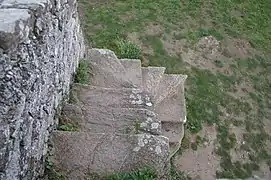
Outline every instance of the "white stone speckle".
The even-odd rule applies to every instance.
[[[151,102],[147,102],[146,105],[150,107],[151,105],[152,107],[152,103]]]
[[[153,121],[151,117],[147,117],[147,122],[152,122]]]
[[[138,101],[135,102],[138,104],[143,104],[143,102],[140,98]]]
[[[151,135],[146,134],[146,138],[149,139],[151,138]]]
[[[133,150],[133,151],[137,152],[142,148],[140,147],[135,147]]]
[[[146,139],[144,139],[144,144],[148,144],[148,140]]]
[[[155,148],[155,152],[158,154],[160,154],[162,151],[160,146],[156,146]]]
[[[144,147],[145,145],[143,139],[144,141],[144,136],[139,136],[138,139],[138,144],[140,147]]]
[[[143,121],[140,125],[141,128],[147,127],[147,124],[144,122]]]
[[[150,147],[150,150],[153,151],[153,149],[154,148]]]
[[[151,129],[157,129],[159,127],[159,123],[152,123],[151,125]]]
[[[136,99],[135,95],[133,94],[131,94],[130,97],[132,99]]]

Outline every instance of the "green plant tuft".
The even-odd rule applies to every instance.
[[[85,60],[83,60],[79,62],[79,65],[76,72],[75,79],[75,83],[88,84],[89,82],[90,70],[88,62]]]
[[[108,180],[153,180],[157,179],[156,171],[151,168],[147,167],[142,169],[141,169],[137,171],[129,173],[119,173],[111,175],[106,179]]]
[[[125,40],[120,39],[122,40],[117,40],[116,43],[116,53],[119,58],[137,59],[141,58],[140,57],[141,52],[138,46],[129,41]]]
[[[54,169],[52,160],[48,157],[47,156],[45,163],[45,173],[47,176],[48,180],[65,180],[67,179],[65,175],[64,174],[59,172]]]
[[[65,123],[67,124],[63,124],[59,125],[57,129],[63,131],[78,131],[78,127],[71,123]]]

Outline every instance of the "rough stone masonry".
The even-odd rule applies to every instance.
[[[43,166],[47,149],[47,143],[50,130],[55,123],[54,119],[56,112],[62,101],[68,93],[71,78],[78,64],[79,59],[83,58],[85,49],[82,34],[79,23],[76,0],[0,0],[0,180],[27,180],[38,179],[43,172]]]

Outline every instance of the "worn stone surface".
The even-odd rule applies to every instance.
[[[139,89],[131,88],[119,88],[121,89],[113,88],[106,88],[94,86],[78,84],[75,84],[72,91],[75,91],[76,96],[79,101],[79,103],[88,104],[94,104],[97,106],[104,107],[125,108],[145,108],[152,109],[153,107],[153,103],[151,99],[148,94]]]
[[[47,150],[47,145],[46,145],[51,127],[54,123],[54,119],[55,113],[63,98],[69,91],[70,80],[77,66],[79,58],[83,58],[84,52],[84,44],[77,13],[77,5],[75,0],[62,0],[58,1],[50,0],[1,0],[0,3],[0,179],[7,180],[18,180],[16,179],[28,180],[35,179],[43,173],[43,168],[44,156]]]
[[[157,135],[161,134],[161,124],[159,119],[155,113],[151,111],[146,109],[130,108],[118,108],[102,107],[90,104],[84,104],[78,105],[70,104],[66,104],[63,108],[62,119],[66,122],[72,122],[78,124],[80,131],[95,133],[111,133],[134,134],[141,133],[143,132]]]
[[[126,70],[120,61],[112,51],[104,49],[97,49],[93,48],[95,49],[89,49],[88,52],[88,56],[87,61],[88,59],[91,70],[92,75],[90,80],[90,84],[94,86],[106,87],[115,88],[125,87],[126,88],[134,88],[138,87],[137,84],[138,81],[134,83],[131,79]]]
[[[159,115],[160,120],[164,122],[181,122],[185,123],[186,121],[186,106],[184,92],[184,83],[185,81],[184,80],[179,82],[181,83],[177,86],[176,85],[174,90],[172,87],[172,92],[168,92],[168,94],[166,97],[162,96],[163,97],[164,97],[163,101],[160,101],[160,103],[156,103],[155,108],[156,111]],[[165,82],[166,85],[161,85],[162,87],[163,88],[167,87]],[[171,88],[168,85],[169,89]]]
[[[152,97],[156,97],[160,82],[162,80],[165,70],[165,68],[163,67],[142,67],[142,76],[143,86],[144,90],[150,93]]]
[[[121,64],[124,66],[125,70],[125,77],[127,77],[128,81],[131,82],[132,82],[133,86],[138,88],[142,88],[142,75],[141,64],[141,60],[137,59],[120,59]]]
[[[185,81],[187,77],[187,75],[168,74],[164,74],[161,81],[160,82],[158,89],[158,91],[155,97],[155,101],[157,105],[158,104],[164,100],[166,98],[168,98],[175,94],[176,94],[177,91],[179,91],[180,85],[184,84]]]
[[[114,172],[127,172],[135,170],[139,168],[144,168],[146,165],[155,167],[157,171],[161,171],[164,167],[164,163],[168,156],[168,139],[162,136],[157,136],[145,134],[130,135],[118,134],[93,134],[85,132],[66,132],[56,131],[53,135],[54,152],[53,150],[54,158],[54,164],[58,171],[62,172],[67,176],[69,180],[81,179],[85,179],[93,172],[104,174],[108,174]]]

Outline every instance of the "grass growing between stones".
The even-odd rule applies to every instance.
[[[83,60],[79,62],[79,65],[76,72],[75,77],[75,83],[88,84],[89,82],[90,70],[88,62],[84,60]]]
[[[47,157],[46,160],[45,171],[46,177],[47,175],[48,180],[65,180],[67,179],[65,175],[55,170],[53,164],[52,159],[51,161],[50,157]]]
[[[192,134],[198,134],[204,128],[204,124],[216,126],[217,132],[215,153],[221,157],[220,168],[216,173],[217,178],[244,178],[250,176],[259,169],[262,163],[271,166],[270,130],[271,124],[271,63],[270,59],[271,47],[271,4],[267,1],[258,1],[254,0],[242,1],[235,0],[230,2],[225,0],[217,1],[192,1],[188,0],[182,1],[175,0],[169,1],[134,0],[93,1],[81,0],[81,7],[85,15],[83,23],[88,41],[94,47],[111,49],[116,51],[119,57],[134,57],[139,55],[148,60],[147,64],[153,66],[163,66],[167,68],[167,73],[178,73],[187,74],[186,93],[188,120],[186,126],[188,131]],[[194,50],[201,39],[207,36],[212,36],[222,43],[222,53],[228,59],[212,59],[204,58],[210,61],[213,66],[199,67],[183,60],[183,55],[190,50]],[[198,150],[200,142],[192,142],[186,137],[183,142],[183,148]],[[121,46],[116,45],[120,38],[125,42],[132,42],[137,45],[125,45],[122,51],[118,50]],[[233,156],[239,152],[243,158]],[[225,43],[229,41],[236,44]],[[142,51],[140,55],[138,48]]]
[[[75,125],[71,123],[68,123],[64,124],[60,124],[57,129],[61,131],[78,131],[78,127]]]
[[[89,179],[87,180],[157,180],[158,178],[158,176],[154,169],[150,167],[146,167],[136,171],[127,173],[116,173],[105,177],[101,177],[101,176],[95,173],[91,173],[91,175],[89,175]],[[190,178],[184,174],[176,171],[174,168],[171,168],[170,173],[170,179],[168,180],[189,180],[192,178]]]

